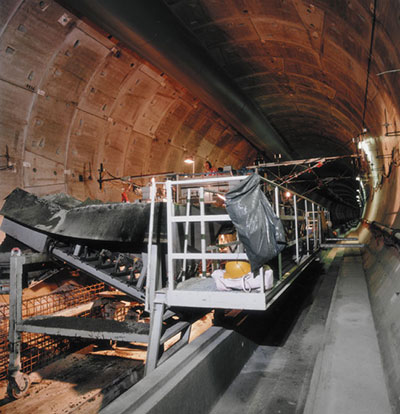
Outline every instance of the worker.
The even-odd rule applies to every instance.
[[[128,195],[127,194],[127,190],[123,188],[122,189],[121,198],[121,202],[125,203],[129,203]]]
[[[217,171],[217,169],[213,167],[210,161],[206,160],[204,163],[204,173],[209,174],[215,174]]]
[[[122,189],[121,198],[121,202],[126,203],[130,203],[127,192],[130,191],[132,187],[132,184],[128,184],[130,185],[127,188],[123,187]]]

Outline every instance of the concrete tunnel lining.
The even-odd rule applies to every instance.
[[[2,198],[17,186],[38,194],[64,191],[82,199],[88,197],[119,201],[121,191],[118,185],[100,193],[94,176],[101,161],[115,175],[139,174],[184,170],[183,158],[187,155],[195,156],[198,172],[206,159],[219,166],[232,164],[236,168],[251,164],[257,151],[242,138],[248,130],[235,121],[213,101],[213,105],[176,76],[128,49],[123,43],[91,24],[90,17],[84,22],[54,1],[19,1],[5,0],[0,8],[0,94],[0,155],[8,144],[14,169],[1,171],[0,190]],[[377,74],[400,67],[400,52],[395,40],[400,38],[399,5],[394,1],[375,1],[377,22],[365,120],[368,132],[362,132],[363,106],[373,7],[368,1],[355,1],[350,3],[317,1],[312,4],[289,2],[284,8],[278,3],[265,4],[247,1],[240,5],[235,2],[171,1],[160,2],[162,8],[167,7],[203,46],[229,78],[252,103],[238,109],[259,107],[250,115],[265,117],[298,157],[359,152],[361,156],[361,174],[369,194],[364,218],[381,222],[393,228],[399,228],[398,160],[399,98],[400,78],[398,73]],[[391,247],[380,247],[366,228],[359,228],[360,237],[369,242],[364,261],[375,317],[390,383],[398,384],[400,374],[397,369],[399,336],[397,327],[398,303],[395,295],[399,285],[396,263],[397,252]],[[329,188],[351,204],[355,200],[356,186],[342,182]],[[346,221],[351,213],[342,202],[327,198],[338,219]],[[340,175],[343,168],[355,177],[359,171],[346,163],[326,169],[326,177]],[[365,144],[360,149],[352,137]],[[68,21],[64,26],[60,20],[64,15]],[[319,197],[330,196],[325,191]]]

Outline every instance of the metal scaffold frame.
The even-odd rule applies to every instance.
[[[248,176],[224,176],[207,178],[179,180],[174,181],[168,180],[164,183],[152,182],[151,199],[152,206],[155,205],[156,185],[166,185],[167,219],[167,286],[158,290],[154,287],[149,289],[148,296],[152,309],[152,313],[146,370],[146,374],[155,369],[159,363],[159,349],[162,332],[162,317],[167,307],[184,307],[198,309],[219,309],[265,310],[281,296],[291,284],[312,261],[318,252],[322,239],[321,214],[326,212],[324,208],[311,200],[293,192],[294,200],[293,216],[282,213],[279,198],[279,189],[286,189],[262,177],[261,179],[274,187],[275,198],[274,202],[276,215],[283,220],[293,220],[295,224],[295,238],[287,245],[296,247],[295,265],[283,274],[281,253],[278,258],[279,266],[279,275],[277,283],[270,289],[266,289],[262,268],[260,269],[261,285],[258,292],[202,290],[201,285],[212,279],[206,276],[206,261],[248,260],[246,253],[240,248],[241,244],[237,242],[238,252],[232,253],[215,252],[217,246],[206,246],[205,223],[232,222],[228,214],[217,214],[211,215],[205,213],[205,192],[218,195],[222,184],[229,190],[231,185],[248,178]],[[182,282],[177,283],[178,272],[176,266],[178,260],[182,261],[185,267],[189,260],[198,260],[201,264],[200,276],[186,280],[186,267],[181,272]],[[189,252],[188,245],[189,226],[200,223],[200,252]],[[176,215],[175,202],[180,200],[182,189],[186,189],[186,206],[184,215]],[[177,252],[178,238],[177,226],[184,226],[183,252]],[[160,256],[155,260],[148,260],[148,274],[156,274],[155,268],[160,269]],[[197,191],[200,206],[199,214],[191,214],[193,195]],[[152,218],[150,220],[148,257],[156,246],[152,245]],[[300,221],[305,221],[306,233],[304,237],[299,237],[298,226]],[[304,214],[299,217],[297,205],[298,198],[304,200]],[[306,241],[306,255],[300,259],[300,243]],[[184,286],[193,279],[197,279],[196,289],[193,283],[188,288]],[[182,330],[181,337],[187,341],[189,333]],[[152,283],[160,283],[160,278],[152,278]],[[309,234],[310,225],[312,230],[312,238]],[[311,211],[307,210],[311,203]]]
[[[9,395],[15,398],[20,398],[26,393],[30,385],[29,375],[22,371],[21,354],[22,333],[30,333],[61,337],[120,341],[134,343],[149,343],[150,337],[149,333],[129,329],[120,326],[121,322],[116,320],[104,320],[108,323],[103,325],[102,320],[94,320],[90,318],[80,318],[82,323],[73,326],[68,321],[71,317],[65,317],[57,320],[57,324],[51,323],[53,315],[46,313],[47,315],[23,318],[22,283],[22,278],[24,271],[24,266],[34,264],[48,262],[52,259],[52,255],[47,253],[41,253],[21,254],[20,249],[13,249],[10,259],[10,294],[9,317],[9,333],[8,338],[10,354],[9,359],[8,377],[9,381],[8,390]],[[175,313],[168,311],[162,313],[158,321],[160,326],[160,336],[157,343],[157,352],[155,353],[149,349],[146,361],[146,372],[157,365],[159,358],[160,346],[180,333],[180,337],[164,354],[162,360],[166,359],[188,342],[192,321],[175,320]],[[173,321],[162,329],[164,323],[169,320]],[[157,252],[157,246],[153,246],[153,252]],[[151,314],[151,324],[155,323]]]
[[[284,292],[316,255],[322,242],[321,214],[325,212],[322,206],[293,192],[292,202],[289,206],[282,202],[280,192],[287,189],[261,177],[263,182],[272,186],[272,202],[277,216],[283,221],[291,223],[293,237],[288,242],[288,247],[295,250],[294,265],[287,271],[283,268],[282,253],[278,258],[278,278],[272,288],[266,287],[263,268],[260,268],[260,288],[249,291],[218,291],[214,289],[202,289],[202,284],[212,282],[207,265],[211,262],[219,268],[225,260],[249,260],[239,240],[233,243],[237,251],[221,252],[218,245],[207,245],[207,225],[232,222],[228,214],[209,214],[206,205],[210,198],[206,195],[220,196],[249,176],[214,176],[205,178],[168,180],[159,184],[152,180],[148,244],[147,254],[143,254],[143,269],[136,286],[125,284],[89,258],[83,260],[79,253],[83,247],[78,245],[73,248],[54,245],[44,253],[21,255],[15,252],[11,255],[10,278],[11,295],[10,300],[10,327],[9,331],[10,355],[10,366],[9,375],[11,391],[19,395],[29,386],[29,380],[21,371],[20,355],[21,333],[27,332],[69,337],[118,340],[126,342],[148,343],[145,375],[188,342],[192,321],[176,320],[165,329],[165,321],[177,318],[169,308],[266,310]],[[22,319],[22,278],[23,268],[26,264],[50,260],[61,260],[71,266],[79,269],[145,303],[145,308],[151,315],[149,333],[122,332],[119,328],[90,327],[90,321],[79,329],[62,326],[54,326],[29,319]],[[166,188],[167,227],[166,286],[162,285],[164,251],[159,244],[154,243],[155,205],[158,184]],[[8,229],[7,233],[23,242],[27,239],[44,250],[48,245],[47,236],[5,220]],[[193,253],[193,247],[189,245],[189,230],[198,229],[200,236],[199,251]],[[201,270],[199,278],[186,273],[186,265],[191,262],[199,262]],[[160,357],[160,350],[165,342],[179,333],[179,340]],[[183,251],[176,250],[181,240],[178,234],[178,225],[184,233]],[[178,261],[185,263],[180,275],[181,281],[177,284],[178,270],[176,265]],[[187,203],[184,211],[176,206],[182,199]],[[305,235],[298,231],[302,222],[305,227]],[[299,200],[304,200],[304,209],[299,208]],[[199,204],[194,210],[195,200]],[[146,279],[146,290],[142,290]],[[302,250],[302,243],[307,247]]]
[[[261,310],[266,310],[272,298],[282,291],[283,285],[289,284],[295,279],[297,272],[309,263],[319,248],[322,240],[321,213],[326,210],[316,203],[297,194],[293,193],[293,215],[288,215],[280,211],[279,190],[280,186],[261,177],[263,181],[275,187],[275,208],[277,216],[284,220],[294,220],[295,238],[287,244],[295,247],[295,258],[296,266],[282,275],[282,262],[279,256],[279,282],[271,289],[266,289],[264,283],[264,277],[261,276],[261,285],[259,291],[246,292],[240,291],[223,292],[209,289],[201,290],[201,284],[210,279],[205,277],[207,261],[249,260],[245,252],[225,253],[211,251],[212,247],[206,246],[205,233],[205,223],[230,222],[229,214],[205,214],[205,192],[217,192],[209,187],[233,186],[249,176],[225,176],[217,177],[181,180],[172,181],[168,179],[165,183],[167,199],[167,240],[168,244],[167,267],[167,275],[168,283],[166,288],[159,292],[159,297],[164,294],[164,302],[168,307],[213,308]],[[197,286],[193,289],[193,282],[189,288],[185,275],[186,268],[182,270],[183,274],[182,282],[177,285],[177,261],[183,261],[184,265],[191,260],[199,261],[201,265],[201,277],[197,278]],[[201,238],[201,245],[200,252],[189,252],[187,248],[187,240],[188,226],[197,222],[200,226]],[[180,198],[177,195],[182,188],[186,188],[186,213],[178,216],[175,211],[175,201]],[[185,236],[183,253],[176,250],[178,225],[185,226]],[[191,198],[194,191],[198,192],[200,209],[199,214],[194,215],[190,213]],[[307,252],[306,257],[300,258],[300,243],[306,240]],[[304,221],[306,225],[306,233],[304,237],[299,236],[299,221]],[[300,217],[297,205],[299,199],[304,199],[304,214]],[[156,183],[153,181],[153,204]],[[312,237],[308,233],[310,224],[312,228]],[[307,212],[309,203],[311,203],[311,212]],[[309,249],[312,240],[312,250]],[[264,270],[260,269],[261,275]]]
[[[99,293],[105,289],[104,283],[98,283],[96,284],[70,290],[45,295],[22,300],[22,317],[27,318],[42,315],[47,315],[55,313],[74,306],[81,306],[85,308],[84,304],[88,304],[97,298]],[[21,364],[23,372],[29,373],[36,367],[45,361],[49,361],[56,355],[61,354],[61,348],[68,349],[70,344],[69,339],[50,337],[45,335],[28,333],[23,333],[22,338],[23,350]],[[1,333],[0,338],[0,380],[7,378],[9,358],[9,344],[8,340],[9,324],[9,304],[4,304],[0,306]]]

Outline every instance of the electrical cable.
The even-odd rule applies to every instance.
[[[371,35],[369,53],[367,71],[366,85],[365,90],[364,101],[363,112],[362,121],[362,125],[363,131],[365,128],[365,120],[367,105],[368,92],[369,84],[370,71],[372,59],[372,53],[375,33],[376,15],[377,4],[377,0],[374,0],[374,5]]]

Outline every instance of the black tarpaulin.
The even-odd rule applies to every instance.
[[[229,191],[226,195],[226,207],[229,215],[238,232],[239,238],[243,244],[251,265],[253,272],[257,270],[268,261],[280,253],[284,248],[286,243],[283,226],[280,220],[275,214],[271,205],[259,186],[260,178],[258,174],[252,174],[235,188]]]

